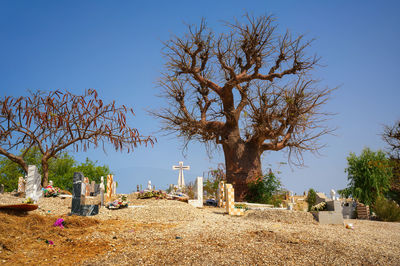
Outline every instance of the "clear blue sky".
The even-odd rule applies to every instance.
[[[391,124],[400,117],[399,103],[400,91],[398,79],[400,75],[400,1],[203,1],[30,1],[0,0],[0,95],[24,95],[27,89],[67,89],[77,94],[94,87],[107,102],[116,99],[117,103],[129,105],[135,109],[136,115],[131,124],[145,134],[152,134],[158,130],[159,122],[148,116],[145,110],[165,104],[162,99],[155,97],[159,90],[156,84],[162,70],[164,61],[161,55],[162,41],[168,40],[172,34],[181,35],[187,30],[184,23],[197,24],[202,17],[206,18],[209,26],[217,31],[223,31],[221,21],[242,16],[246,11],[255,15],[274,14],[282,31],[288,29],[295,33],[306,33],[309,38],[316,38],[312,50],[321,56],[324,67],[315,72],[315,78],[322,79],[321,86],[340,87],[326,106],[326,111],[337,113],[329,123],[337,127],[336,136],[326,136],[321,141],[327,144],[320,157],[305,153],[305,168],[280,167],[281,179],[287,189],[300,193],[312,187],[319,191],[328,192],[331,188],[339,189],[347,185],[346,158],[350,152],[360,153],[365,146],[374,150],[386,148],[380,137],[383,124]],[[207,156],[204,147],[196,143],[190,145],[186,158],[181,154],[182,141],[173,136],[166,137],[156,134],[158,141],[154,147],[140,148],[129,154],[116,152],[110,147],[105,155],[101,148],[75,154],[76,159],[82,161],[88,157],[110,167],[119,183],[118,193],[127,193],[135,190],[137,184],[146,184],[149,179],[158,188],[166,188],[169,183],[177,183],[178,173],[170,168],[181,160],[192,168],[185,173],[185,181],[191,181],[224,160],[221,153],[215,153],[211,160]],[[285,152],[271,152],[263,154],[263,168],[277,168],[277,162],[286,161]]]

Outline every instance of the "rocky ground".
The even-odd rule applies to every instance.
[[[320,225],[312,219],[311,214],[304,212],[277,210],[261,210],[247,211],[244,217],[230,217],[221,208],[207,207],[197,209],[183,202],[164,200],[137,200],[129,197],[129,208],[118,210],[101,209],[100,214],[93,217],[68,216],[71,198],[41,198],[39,204],[40,208],[25,215],[16,213],[0,212],[0,263],[8,265],[26,264],[87,265],[188,264],[202,265],[219,264],[283,264],[288,265],[321,264],[337,265],[350,264],[358,265],[363,264],[400,265],[400,223],[392,223],[358,220],[344,220],[354,225],[354,229],[346,229],[344,225]],[[4,193],[0,198],[0,204],[20,203],[22,199]],[[57,218],[65,219],[67,227],[63,229],[52,226]],[[45,240],[52,240],[54,245],[47,244]]]

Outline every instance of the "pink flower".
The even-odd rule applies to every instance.
[[[64,227],[63,223],[64,225],[64,220],[61,218],[57,219],[56,221],[53,225],[53,226],[57,226],[61,228],[65,228]]]

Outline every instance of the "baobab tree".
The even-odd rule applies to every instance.
[[[67,91],[57,91],[46,92],[41,91],[31,92],[29,96],[13,97],[7,96],[0,98],[0,154],[17,163],[27,172],[28,166],[24,159],[24,154],[34,147],[38,148],[42,157],[41,162],[43,174],[42,185],[47,187],[48,181],[48,163],[49,159],[57,156],[60,152],[69,147],[73,147],[76,151],[81,150],[85,151],[92,146],[97,148],[100,144],[104,147],[104,143],[111,143],[116,150],[126,150],[129,154],[138,144],[153,145],[155,138],[140,135],[137,129],[129,126],[126,120],[126,114],[134,114],[132,109],[125,106],[116,106],[115,102],[104,104],[95,90],[86,90],[83,95],[75,95]],[[20,149],[25,152],[20,155],[16,154]]]
[[[261,156],[265,151],[277,151],[285,149],[289,150],[289,161],[302,165],[302,151],[316,151],[324,145],[318,144],[318,138],[332,131],[323,123],[329,114],[320,109],[326,103],[332,90],[328,88],[318,88],[318,84],[310,75],[320,59],[315,56],[308,56],[306,52],[313,40],[305,40],[304,35],[294,36],[288,32],[280,34],[272,16],[253,17],[246,14],[244,23],[236,20],[232,23],[225,23],[225,31],[218,35],[208,28],[204,20],[197,26],[188,26],[188,32],[182,37],[175,36],[165,42],[164,53],[166,60],[165,70],[159,83],[163,91],[162,96],[168,99],[169,106],[151,112],[164,122],[163,129],[172,133],[177,131],[179,136],[184,138],[185,145],[194,139],[207,144],[221,145],[225,156],[226,173],[227,181],[234,183],[236,200],[243,200],[247,190],[247,184],[262,175]]]

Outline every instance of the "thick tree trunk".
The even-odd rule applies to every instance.
[[[42,169],[43,173],[42,182],[42,187],[44,188],[48,186],[48,163],[47,159],[42,159]]]
[[[248,191],[248,183],[254,180],[258,177],[262,175],[261,162],[261,156],[262,152],[261,147],[251,143],[245,143],[240,140],[238,141],[234,141],[228,142],[223,144],[223,148],[225,157],[226,172],[227,182],[232,183],[235,191],[235,201],[244,201],[245,196]]]

